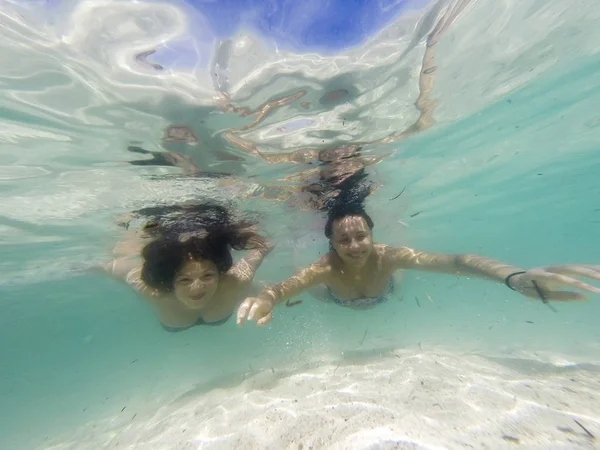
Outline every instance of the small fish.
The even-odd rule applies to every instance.
[[[403,194],[406,189],[406,187],[404,187],[400,193],[394,197],[390,199],[390,201],[394,200],[398,198]]]

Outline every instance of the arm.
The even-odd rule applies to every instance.
[[[135,258],[126,256],[124,257],[118,257],[114,258],[111,262],[101,265],[100,268],[113,277],[121,281],[126,281],[128,274],[133,270],[140,266],[139,261]]]
[[[406,247],[394,248],[389,247],[386,251],[395,270],[406,269],[418,270],[464,276],[471,276],[500,282],[504,282],[507,276],[516,272],[522,272],[522,269],[488,258],[471,254],[439,254],[422,252],[412,249]]]
[[[528,297],[538,299],[545,303],[549,301],[566,301],[583,300],[587,298],[583,293],[561,290],[560,288],[574,288],[593,293],[600,294],[600,289],[578,280],[581,276],[600,281],[600,266],[570,264],[572,265],[550,266],[523,270],[492,259],[470,254],[457,255],[430,254],[403,247],[401,248],[387,248],[394,269],[414,269],[459,275],[469,275],[504,283],[513,290]]]
[[[233,267],[231,270],[234,275],[239,279],[247,282],[253,280],[256,272],[262,263],[264,259],[273,249],[273,245],[266,246],[268,247],[251,250],[248,255],[243,258],[237,263]]]
[[[158,298],[158,291],[148,287],[141,279],[141,271],[143,264],[140,255],[142,248],[149,242],[150,238],[139,232],[134,232],[129,235],[127,239],[116,244],[113,250],[113,258],[110,262],[102,264],[96,267],[96,270],[101,270],[109,275],[113,278],[128,285],[152,303]]]
[[[238,309],[237,318],[237,324],[242,326],[244,319],[255,320],[259,326],[267,324],[271,320],[273,307],[279,303],[290,299],[313,286],[326,281],[331,271],[331,267],[327,264],[321,262],[317,262],[301,270],[287,280],[275,285],[267,287],[256,297],[249,297],[242,303]]]
[[[330,272],[330,267],[320,263],[315,263],[299,271],[291,277],[284,281],[275,285],[270,286],[264,289],[258,296],[259,299],[269,300],[273,306],[286,301],[298,295],[304,291],[313,287],[326,281]]]
[[[472,276],[493,281],[504,282],[508,287],[517,292],[528,297],[538,299],[547,304],[549,300],[558,301],[586,300],[586,295],[576,292],[560,290],[561,287],[574,288],[593,293],[600,294],[600,289],[576,279],[586,277],[600,281],[600,266],[582,265],[566,265],[541,267],[527,270],[523,270],[486,257],[468,254],[456,255],[430,254],[405,247],[401,248],[387,248],[394,269],[415,269],[448,274]]]

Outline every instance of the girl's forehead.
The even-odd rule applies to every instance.
[[[343,233],[360,231],[364,231],[368,230],[368,226],[366,222],[362,217],[358,216],[348,216],[343,218],[339,219],[334,222],[333,231],[338,234]]]
[[[212,261],[205,259],[188,259],[180,269],[180,273],[185,273],[202,271],[214,269],[215,265]]]

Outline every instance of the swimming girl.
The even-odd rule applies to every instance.
[[[575,279],[582,276],[600,281],[600,266],[576,265],[551,266],[524,270],[481,256],[469,254],[450,255],[421,252],[407,247],[394,247],[374,243],[372,231],[374,224],[360,203],[339,202],[337,206],[330,210],[324,232],[330,243],[330,251],[314,263],[300,270],[289,279],[265,289],[256,297],[249,297],[240,305],[237,315],[237,324],[242,325],[245,319],[256,321],[260,327],[271,321],[273,308],[307,290],[324,284],[331,301],[341,306],[351,308],[366,308],[384,302],[394,289],[393,273],[409,269],[481,278],[503,283],[509,288],[525,296],[545,301],[565,301],[582,300],[587,297],[580,293],[558,290],[562,287],[576,288],[590,292],[600,294],[600,289]]]
[[[256,232],[254,222],[245,220],[234,221],[232,214],[225,206],[210,201],[193,205],[147,208],[135,212],[134,216],[149,219],[141,232],[136,234],[135,239],[115,248],[115,259],[104,267],[108,272],[127,283],[155,308],[159,319],[164,328],[169,331],[178,331],[197,325],[219,325],[227,321],[244,297],[252,294],[252,284],[255,274],[271,247],[267,240]],[[234,265],[231,250],[252,250]]]

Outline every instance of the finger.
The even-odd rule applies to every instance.
[[[250,308],[248,315],[248,320],[256,320],[260,319],[263,315],[260,310],[261,306],[259,302],[254,302]]]
[[[562,291],[556,291],[552,292],[545,292],[545,299],[551,301],[569,302],[570,301],[580,301],[587,300],[587,296],[583,294],[574,292]]]
[[[270,312],[265,316],[257,321],[257,325],[259,326],[263,326],[270,322],[270,321],[272,318],[272,313]]]
[[[598,288],[589,284],[577,280],[571,279],[574,280],[569,283],[569,284],[574,287],[578,288],[578,289],[593,293],[600,294],[600,288]]]
[[[245,301],[239,306],[237,314],[237,325],[242,325],[244,320],[247,317],[248,311],[250,307],[249,302]]]
[[[582,276],[590,278],[596,280],[600,280],[600,266],[554,266],[546,269],[547,272],[572,276]]]
[[[566,276],[560,274],[552,273],[552,275],[547,275],[543,277],[539,277],[544,281],[550,282],[559,282],[570,286],[579,289],[598,294],[600,294],[600,289],[588,284]]]

